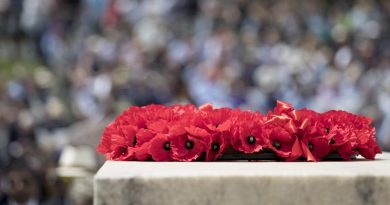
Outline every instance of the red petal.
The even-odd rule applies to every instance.
[[[306,157],[307,161],[317,161],[317,159],[313,156],[311,152],[305,143],[302,142],[301,145],[302,151],[304,156]]]
[[[169,133],[176,136],[182,135],[186,134],[186,130],[185,130],[183,125],[181,124],[175,124],[169,127]]]
[[[198,127],[192,126],[188,127],[186,127],[185,130],[191,135],[197,137],[207,137],[211,135],[205,130]]]
[[[289,112],[293,110],[294,110],[294,109],[291,104],[281,101],[278,100],[274,109],[274,113],[279,115],[283,113]]]
[[[136,147],[135,150],[135,158],[140,161],[144,161],[148,159],[150,155],[149,156],[149,152],[150,144],[152,143],[146,143],[144,144],[140,147]]]
[[[297,159],[302,156],[303,152],[301,146],[301,144],[298,138],[295,141],[291,151],[291,155],[288,157],[287,161],[295,161]]]
[[[313,155],[317,160],[318,161],[325,157],[326,156],[330,153],[331,147],[328,143],[327,139],[323,138],[314,138],[316,139],[312,139],[311,142],[313,145],[313,149],[311,152]]]
[[[150,153],[154,161],[170,161],[171,159],[170,154],[170,150],[165,150],[164,147],[165,143],[169,140],[168,139],[165,135],[157,135],[152,141],[149,149],[149,153]]]
[[[152,130],[159,133],[165,133],[167,130],[167,121],[162,119],[156,121],[154,121],[147,124],[148,129]]]
[[[232,122],[229,120],[226,121],[218,126],[217,129],[218,131],[222,132],[230,130],[230,129]]]
[[[202,105],[199,107],[199,110],[204,111],[209,111],[213,110],[213,105],[211,103],[207,103]]]
[[[142,129],[139,130],[136,135],[136,146],[140,146],[154,138],[155,134],[150,131],[150,130],[142,128]]]

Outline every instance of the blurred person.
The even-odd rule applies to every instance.
[[[12,205],[36,205],[40,204],[40,200],[41,195],[39,182],[40,178],[24,163],[20,161],[12,163],[9,168],[8,166],[8,171],[5,178],[2,182],[2,188],[6,195],[7,196],[5,204]]]
[[[8,164],[9,158],[8,151],[8,147],[7,147],[9,143],[8,134],[6,128],[3,121],[4,121],[1,116],[5,113],[3,110],[2,106],[0,104],[0,172],[5,169],[7,164]]]

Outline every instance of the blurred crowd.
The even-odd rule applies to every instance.
[[[90,204],[92,189],[88,179],[101,163],[94,155],[94,150],[104,126],[116,114],[129,105],[192,103],[199,105],[209,102],[219,107],[224,106],[255,110],[265,113],[274,106],[276,99],[288,101],[298,108],[307,107],[320,111],[332,109],[342,109],[372,117],[382,147],[389,149],[390,143],[390,115],[390,1],[384,0],[336,1],[317,1],[181,0],[0,0],[0,62],[10,62],[10,68],[0,67],[0,159],[0,204]],[[39,62],[32,69],[20,62]],[[73,156],[85,156],[84,160],[77,161]],[[79,169],[63,169],[67,166]]]

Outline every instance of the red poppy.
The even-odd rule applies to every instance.
[[[206,148],[206,160],[209,161],[217,159],[222,154],[229,143],[231,134],[230,130],[232,122],[230,119],[232,114],[234,111],[228,108],[213,109],[213,107],[210,103],[199,107],[200,112],[198,114],[197,118],[194,119],[194,124],[200,127],[191,127],[191,126],[186,129],[189,134],[193,136],[201,137],[201,140],[205,142]]]
[[[334,129],[336,133],[333,139],[334,142],[333,145],[338,152],[343,158],[347,160],[351,159],[351,156],[359,153],[364,157],[368,159],[374,159],[375,155],[382,152],[377,143],[375,137],[375,128],[371,126],[371,119],[361,116],[356,115],[343,111],[332,110],[323,114],[323,118],[328,129]]]
[[[375,155],[382,152],[380,148],[377,143],[376,139],[372,137],[371,137],[363,144],[359,144],[358,150],[359,154],[360,154],[367,159],[373,160],[375,159]]]
[[[198,138],[190,135],[184,134],[185,135],[172,136],[171,141],[172,157],[174,160],[181,161],[192,161],[198,158],[205,149],[205,142]]]
[[[151,144],[149,148],[149,152],[153,159],[153,160],[158,161],[171,161],[172,159],[172,154],[171,143],[169,139],[167,134],[158,134],[152,139]]]
[[[168,125],[168,131],[167,136],[169,136],[170,145],[172,152],[172,159],[179,161],[190,161],[194,160],[199,157],[201,153],[204,149],[204,137],[209,134],[204,130],[195,126],[191,125],[192,121],[191,122],[192,118],[183,116],[179,120],[171,121]]]
[[[267,142],[267,147],[274,151],[277,155],[283,158],[289,158],[291,155],[293,146],[295,142],[296,138],[293,134],[290,129],[288,129],[282,124],[277,123],[274,119],[273,121],[269,121],[265,123],[265,128],[266,136],[268,137]]]
[[[309,161],[318,161],[330,153],[330,147],[327,142],[326,134],[321,123],[321,116],[320,114],[308,109],[295,110],[290,104],[278,101],[273,113],[269,113],[267,116],[266,126],[269,138],[268,147],[275,151],[276,155],[283,157],[288,161],[293,161],[302,156],[306,158]]]
[[[232,144],[233,148],[239,151],[246,153],[252,153],[259,152],[265,146],[264,137],[265,134],[263,124],[262,117],[260,113],[250,112],[246,111],[242,111],[241,113],[232,118],[232,124],[231,132],[232,136]]]
[[[373,160],[375,157],[375,155],[382,152],[380,148],[377,143],[375,136],[375,127],[365,126],[361,128],[357,128],[356,133],[358,144],[359,144],[357,149],[359,153],[360,154],[367,159],[369,159]]]
[[[278,100],[273,112],[275,113],[269,112],[266,117],[265,127],[267,135],[267,147],[274,151],[277,155],[289,161],[293,161],[297,159],[303,155],[300,138],[299,140],[298,135],[298,129],[297,123],[300,121],[297,116],[296,112],[293,107],[289,104]]]
[[[130,147],[118,146],[111,152],[110,153],[106,153],[106,157],[108,160],[119,161],[128,161],[133,160],[135,156],[134,147]]]
[[[97,150],[99,152],[105,154],[107,159],[112,160],[130,160],[134,157],[133,146],[133,139],[135,138],[129,136],[135,136],[135,130],[131,130],[129,129],[126,131],[130,134],[126,135],[122,135],[124,134],[118,130],[115,122],[113,122],[105,128],[105,129],[102,136],[101,143],[98,145]]]
[[[145,124],[146,122],[144,117],[143,116],[143,110],[139,107],[135,106],[131,106],[133,107],[130,107],[119,115],[116,119],[115,121],[117,122],[118,126],[123,126],[130,125],[139,128],[145,128]]]
[[[213,131],[207,131],[204,129],[198,127],[192,126],[188,126],[190,127],[186,127],[186,132],[187,130],[188,135],[193,136],[193,137],[198,139],[205,146],[206,156],[206,160],[209,161],[214,160],[220,156],[223,152],[226,146],[226,140],[224,140],[229,138],[225,135],[228,135],[228,132],[215,130]]]
[[[97,147],[97,151],[100,153],[105,154],[109,152],[111,152],[111,135],[116,132],[114,125],[114,122],[113,122],[106,126],[106,127],[104,130],[102,135],[100,144]]]
[[[327,132],[323,124],[322,119],[320,114],[311,110],[305,109],[293,111],[293,115],[298,132],[297,137],[301,140],[301,144],[303,155],[308,161],[319,161],[330,153],[331,147],[328,142],[329,137]]]
[[[312,137],[303,141],[301,145],[302,146],[302,150],[307,161],[319,161],[330,153],[331,149],[326,138],[319,136],[321,137]]]
[[[203,112],[204,116],[202,120],[203,125],[208,129],[214,131],[224,131],[229,128],[230,120],[231,118],[234,112],[234,111],[228,108],[221,108],[219,109],[212,110],[205,112],[206,111]]]
[[[226,133],[219,132],[212,135],[211,136],[209,140],[208,138],[206,149],[206,160],[209,161],[215,160],[222,155],[228,144],[225,140],[226,137],[223,135]]]

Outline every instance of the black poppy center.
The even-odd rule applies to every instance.
[[[137,142],[136,136],[133,136],[132,143],[133,146],[135,146]]]
[[[330,130],[327,126],[325,129],[326,133],[329,133],[329,129]]]
[[[212,151],[216,151],[215,152],[219,150],[220,148],[220,144],[216,142],[212,143],[211,147]]]
[[[169,150],[171,149],[170,144],[170,142],[165,142],[164,145],[164,149],[168,151]]]
[[[277,149],[280,149],[281,147],[281,143],[278,141],[274,141],[272,144],[273,147]]]
[[[187,149],[191,149],[195,146],[194,145],[193,141],[188,140],[188,141],[185,142],[185,146]]]
[[[313,150],[313,145],[310,141],[308,144],[308,146],[309,150]]]
[[[119,150],[118,150],[121,155],[127,154],[126,153],[127,149],[125,148],[127,147],[119,147]]]
[[[249,135],[247,138],[248,145],[249,144],[254,144],[256,142],[256,138],[252,135]]]
[[[330,140],[329,144],[335,144],[335,140],[333,136]]]

